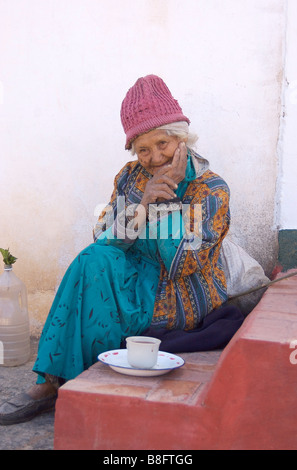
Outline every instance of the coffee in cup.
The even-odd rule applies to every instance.
[[[126,338],[127,352],[127,358],[128,362],[131,366],[135,368],[146,369],[152,368],[157,363],[159,347],[161,341],[157,338],[142,336],[132,336]]]

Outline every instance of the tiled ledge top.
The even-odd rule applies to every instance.
[[[208,383],[214,371],[222,351],[211,351],[207,352],[179,354],[186,360],[184,367],[171,371],[167,374],[153,377],[137,377],[121,374],[113,370],[106,365],[98,362],[74,380],[68,382],[60,389],[66,392],[112,395],[139,398],[150,401],[154,401],[172,403],[194,404],[205,383]]]

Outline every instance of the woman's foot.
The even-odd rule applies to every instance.
[[[8,425],[20,423],[28,421],[40,414],[54,409],[57,396],[57,389],[50,383],[47,382],[42,384],[36,384],[27,392],[20,393],[0,405],[0,425]]]
[[[28,395],[35,400],[37,400],[51,396],[57,395],[56,394],[57,390],[56,389],[51,383],[46,382],[41,384],[36,384],[26,392]]]

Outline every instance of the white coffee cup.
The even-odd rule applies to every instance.
[[[148,369],[153,367],[157,363],[159,347],[161,341],[157,338],[142,336],[132,336],[126,338],[127,352],[127,358],[128,362],[131,366],[135,368]]]

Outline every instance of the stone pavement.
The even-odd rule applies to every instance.
[[[52,450],[54,438],[54,411],[43,414],[28,422],[24,423],[7,426],[0,426],[0,450]],[[29,360],[26,364],[16,367],[6,367],[0,366],[0,404],[4,401],[20,391],[25,391],[35,383],[36,379],[36,374],[32,372],[32,368],[35,361],[38,344],[38,339],[31,337],[31,356]]]

